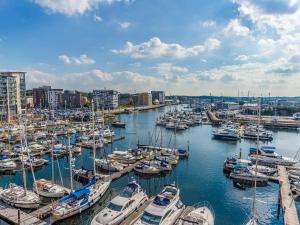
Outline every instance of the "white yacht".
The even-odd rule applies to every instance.
[[[173,225],[183,211],[185,207],[180,200],[179,195],[180,191],[173,183],[172,185],[168,185],[164,187],[164,188],[146,208],[141,216],[134,224],[137,225]]]
[[[263,146],[257,150],[256,148],[250,148],[250,150],[249,157],[252,162],[255,162],[256,158],[256,154],[258,151],[258,164],[270,166],[278,165],[291,166],[295,165],[298,161],[292,158],[286,157],[284,157],[275,152],[275,147],[271,146]]]
[[[124,167],[121,163],[118,163],[118,162],[114,160],[102,159],[95,159],[95,163],[97,170],[103,170],[113,172],[121,171]]]
[[[27,190],[24,188],[15,184],[10,184],[8,188],[0,190],[0,199],[4,202],[12,206],[17,208],[28,209],[37,209],[40,203],[40,200],[38,195],[31,191]]]
[[[98,213],[92,220],[91,225],[116,225],[118,224],[130,215],[144,203],[148,198],[146,193],[142,190],[140,186],[136,181],[131,181],[125,188],[122,193],[111,200],[107,207]]]
[[[183,217],[181,218],[179,218],[177,225],[198,225],[196,224],[203,225],[214,225],[214,214],[212,208],[211,208],[207,206],[203,206],[201,207],[195,208],[189,213]]]
[[[16,169],[17,166],[15,162],[10,159],[9,157],[5,156],[0,156],[0,172],[8,171]]]

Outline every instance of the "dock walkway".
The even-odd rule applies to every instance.
[[[138,210],[133,213],[123,221],[120,225],[130,225],[137,221],[138,219],[141,215],[147,206],[153,201],[154,197],[152,197],[145,202],[142,206],[138,208]]]
[[[295,204],[292,193],[290,187],[287,170],[284,166],[278,166],[278,170],[279,180],[280,189],[281,205],[283,210],[284,224],[285,225],[299,225],[299,220]]]
[[[195,209],[195,208],[191,206],[187,206],[181,214],[180,216],[176,221],[174,225],[178,225],[182,223],[180,223],[183,218],[184,220],[185,215],[186,216]]]
[[[25,225],[47,225],[47,223],[33,216],[22,211],[9,206],[2,202],[0,202],[0,218],[12,224]]]

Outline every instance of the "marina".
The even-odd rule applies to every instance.
[[[183,210],[176,224],[180,224],[179,219],[188,213],[197,202],[209,201],[214,211],[216,225],[227,217],[228,210],[239,211],[241,206],[246,211],[250,209],[251,200],[247,200],[254,189],[250,187],[243,190],[237,189],[222,172],[221,168],[224,157],[241,153],[242,157],[247,157],[249,147],[255,147],[255,143],[252,139],[231,143],[213,139],[211,133],[213,127],[205,125],[193,127],[183,133],[175,134],[173,130],[163,130],[155,124],[155,120],[163,112],[173,108],[166,107],[158,110],[121,115],[122,121],[126,122],[126,132],[118,128],[114,129],[116,141],[105,144],[104,148],[99,148],[96,152],[96,158],[110,154],[120,149],[135,148],[146,149],[143,151],[166,152],[171,151],[175,147],[185,149],[187,153],[170,172],[157,175],[143,176],[133,171],[139,164],[155,159],[152,155],[125,166],[120,171],[104,173],[98,170],[97,177],[106,180],[112,180],[109,193],[104,196],[116,195],[129,178],[134,176],[150,197],[155,195],[164,185],[175,181],[181,190],[182,201],[187,208]],[[280,224],[293,216],[283,213],[277,220],[277,205],[279,193],[283,208],[287,208],[287,201],[295,213],[298,206],[297,200],[291,204],[289,193],[283,178],[286,174],[279,172],[279,177],[272,175],[268,179],[273,181],[266,186],[257,188],[258,198],[267,199],[266,205],[257,202],[259,208],[258,217],[260,224]],[[63,182],[65,187],[70,188],[68,162],[69,158],[67,153],[65,156],[54,161],[55,181],[59,183]],[[218,206],[217,202],[225,196],[218,195],[211,199],[206,196],[210,189],[228,190],[228,196],[237,196],[235,202],[238,206],[230,205],[230,209]],[[79,145],[82,149],[80,154],[75,155],[74,168],[92,168],[92,153],[91,149]],[[50,223],[49,217],[57,200],[47,203],[27,214],[33,218],[42,219],[41,223]],[[98,204],[76,216],[74,218],[81,218],[79,224],[89,224],[93,216],[87,215],[94,215],[105,206],[106,199],[101,199]],[[272,145],[276,145],[277,151],[286,154],[284,148],[286,142],[284,137],[291,136],[297,139],[297,133],[280,132],[273,133]],[[47,168],[51,168],[51,150],[45,149],[44,158],[50,162],[41,169],[36,171],[35,175],[38,179],[51,177],[51,173],[47,172]],[[251,213],[239,212],[240,217],[222,224],[241,224]],[[143,206],[139,210],[127,218],[125,225],[130,220],[135,221],[142,213]],[[17,171],[15,175],[2,175],[3,182],[8,179],[16,180],[21,173]],[[204,185],[205,189],[195,196],[190,194],[192,190],[198,190],[197,185]],[[196,164],[200,157],[202,162],[206,161],[210,162],[218,160],[218,164],[210,165],[206,163]],[[71,134],[71,144],[76,144],[76,134]],[[58,223],[63,225],[68,221],[74,223],[73,217]],[[27,180],[30,189],[33,177],[29,175]],[[74,188],[79,188],[83,184],[73,181]],[[292,155],[298,153],[296,148],[288,154]],[[141,126],[147,126],[148,130],[140,131]],[[201,135],[202,139],[196,142],[196,135]],[[210,181],[209,176],[219,177]],[[290,218],[295,222],[298,218]],[[299,167],[286,167],[290,169]],[[202,178],[197,181],[195,177]],[[5,218],[4,213],[1,218]],[[62,177],[58,176],[61,172]],[[152,133],[149,137],[149,131]],[[187,172],[187,176],[183,175]]]

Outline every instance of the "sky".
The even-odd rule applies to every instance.
[[[267,96],[300,96],[300,0],[0,0],[0,71],[12,71],[19,70],[27,72],[27,89],[47,84],[57,88],[86,91],[107,88],[130,93],[155,90],[164,90],[167,94],[196,95]]]

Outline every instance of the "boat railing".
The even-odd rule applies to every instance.
[[[214,217],[215,217],[215,213],[213,208],[210,202],[206,201],[202,201],[200,202],[199,202],[193,205],[194,208],[207,207],[211,212],[213,216]]]

